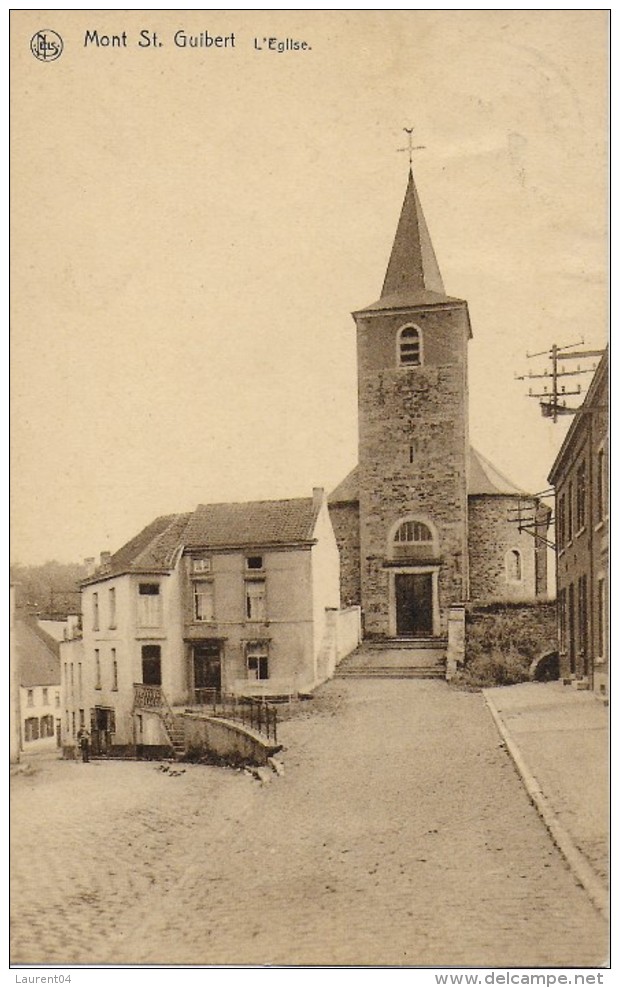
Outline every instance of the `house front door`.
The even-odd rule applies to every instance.
[[[424,637],[433,635],[433,580],[432,573],[396,573],[395,578],[396,620],[396,629],[398,637]]]
[[[193,645],[194,691],[207,690],[221,692],[221,643],[216,640],[207,640]]]

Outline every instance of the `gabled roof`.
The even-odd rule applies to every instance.
[[[548,480],[551,485],[555,486],[559,476],[566,467],[566,463],[570,461],[573,445],[588,421],[588,417],[594,411],[602,411],[609,417],[609,399],[608,395],[609,383],[609,343],[599,361],[582,404],[576,412],[549,473]],[[594,405],[601,390],[604,394],[604,405]],[[603,392],[603,385],[607,386]]]
[[[60,684],[59,644],[39,626],[35,618],[28,615],[16,615],[14,629],[15,655],[20,685],[26,688],[38,686],[52,686]]]
[[[525,495],[524,491],[515,485],[498,470],[494,467],[492,463],[470,445],[469,454],[469,471],[468,496],[477,495]]]
[[[406,192],[386,273],[380,299],[360,311],[367,312],[382,310],[456,303],[465,304],[460,300],[447,296],[445,290],[432,243],[412,173],[410,168]]]
[[[314,540],[314,530],[320,503],[315,504],[311,497],[285,500],[200,505],[194,513],[185,533],[184,542],[186,548],[218,548],[261,547],[309,543]]]
[[[192,513],[165,515],[160,516],[147,526],[113,555],[108,566],[98,568],[93,575],[83,582],[84,585],[130,572],[168,572],[174,564],[175,556],[183,542],[183,535]]]
[[[470,446],[469,453],[469,473],[468,496],[485,495],[524,495],[524,491],[518,488],[498,470],[494,467],[491,462]],[[329,504],[345,503],[354,503],[359,501],[359,468],[357,465],[334,490],[329,494],[328,499]]]

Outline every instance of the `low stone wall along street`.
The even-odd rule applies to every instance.
[[[269,757],[281,750],[282,745],[266,739],[255,731],[240,724],[229,720],[198,714],[185,713],[176,716],[183,724],[186,756],[191,759],[212,755],[219,759],[233,763],[248,763],[256,765],[266,765]]]

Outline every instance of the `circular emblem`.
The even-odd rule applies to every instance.
[[[30,48],[33,55],[39,60],[49,62],[58,59],[62,53],[63,49],[63,41],[59,34],[50,29],[46,29],[36,32],[33,36],[30,43]]]

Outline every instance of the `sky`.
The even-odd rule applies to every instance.
[[[541,492],[570,420],[546,421],[517,374],[545,368],[525,355],[563,343],[603,347],[607,338],[607,13],[603,11],[54,11],[12,12],[12,556],[21,564],[76,560],[118,548],[159,514],[191,510],[199,503],[310,495],[313,486],[336,487],[358,458],[355,328],[350,313],[378,299],[406,186],[405,127],[415,126],[414,174],[447,293],[468,300],[473,331],[470,347],[470,435],[473,444],[521,488]],[[30,38],[46,25],[64,38],[63,55],[53,62],[40,62],[30,52]],[[172,39],[176,31],[235,38],[235,46],[179,48]],[[84,45],[86,31],[127,36],[127,47]],[[307,50],[268,51],[262,38],[306,40]],[[139,48],[140,31],[157,32],[161,47]]]

